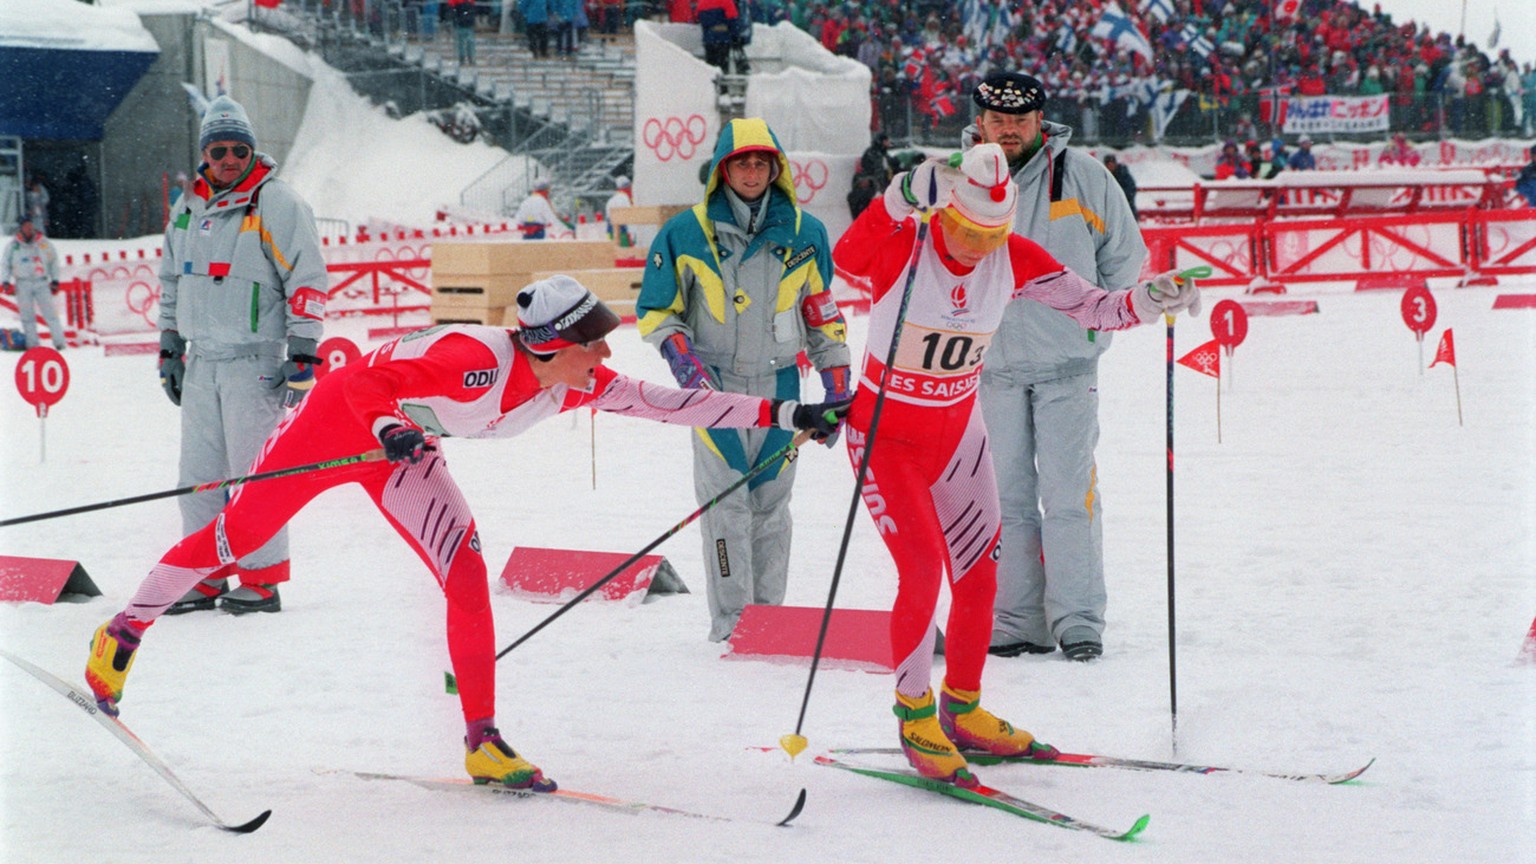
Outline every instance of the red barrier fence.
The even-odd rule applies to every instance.
[[[1392,283],[1438,277],[1461,278],[1463,284],[1487,284],[1492,277],[1536,274],[1536,211],[1530,210],[1462,210],[1401,215],[1358,216],[1350,219],[1256,220],[1232,224],[1143,227],[1143,235],[1150,250],[1147,273],[1209,264],[1216,273],[1203,283],[1212,286],[1251,286],[1269,283],[1356,282],[1358,287],[1381,287],[1379,277],[1386,273]]]
[[[92,332],[94,312],[91,282],[83,280],[71,279],[60,282],[60,290],[54,301],[64,313],[65,343],[72,347],[95,342]],[[41,314],[36,316],[39,344],[52,337]],[[0,296],[0,307],[20,316],[14,296]]]

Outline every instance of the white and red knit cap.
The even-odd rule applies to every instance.
[[[566,275],[556,275],[527,285],[517,296],[519,329],[518,334],[523,345],[534,354],[548,355],[572,345],[592,342],[604,337],[620,324],[618,316],[575,279]]]
[[[984,227],[1012,225],[1017,203],[1017,190],[1010,174],[1006,157],[1000,145],[986,142],[973,147],[961,154],[958,167],[959,176],[954,178],[951,194],[950,206],[969,221]]]

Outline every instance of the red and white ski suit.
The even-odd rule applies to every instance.
[[[773,425],[769,400],[707,390],[682,390],[641,382],[598,365],[589,390],[539,385],[528,356],[516,349],[512,331],[488,326],[456,325],[428,329],[403,337],[327,375],[272,433],[250,471],[265,472],[355,455],[379,447],[378,431],[392,422],[422,428],[432,446],[439,436],[475,438],[510,437],[559,412],[585,407],[681,425],[704,427],[756,427]],[[135,622],[152,622],[202,578],[261,545],[319,493],[345,483],[360,483],[384,516],[435,576],[447,599],[447,641],[466,723],[495,715],[495,646],[486,570],[473,517],[438,448],[417,464],[370,461],[237,486],[217,518],[173,547],[150,572],[125,609]]]
[[[862,458],[876,398],[898,322],[904,287],[911,267],[916,270],[861,495],[895,561],[899,579],[890,632],[899,692],[919,698],[930,686],[936,608],[941,583],[948,578],[952,602],[946,629],[946,680],[953,689],[979,690],[991,633],[1000,524],[998,496],[982,413],[973,408],[984,355],[1011,299],[1028,296],[1070,315],[1086,328],[1115,331],[1140,324],[1127,291],[1106,292],[1067,270],[1035,242],[1018,235],[969,271],[946,256],[941,233],[932,230],[913,259],[919,224],[913,219],[894,221],[878,197],[842,236],[833,253],[838,268],[872,283],[872,304],[861,381],[847,421],[849,457],[856,470]]]

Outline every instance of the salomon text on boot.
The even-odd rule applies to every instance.
[[[99,627],[93,636],[85,674],[86,681],[97,701],[98,707],[111,716],[118,716],[117,703],[121,700],[126,679],[147,624],[130,621],[124,612]]]
[[[969,787],[977,786],[979,782],[971,772],[965,759],[946,735],[937,718],[933,695],[931,689],[919,697],[911,697],[898,691],[893,711],[899,719],[899,729],[902,751],[914,769],[923,776]]]

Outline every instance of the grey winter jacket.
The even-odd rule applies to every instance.
[[[1105,167],[1089,154],[1068,148],[1072,130],[1063,124],[1044,121],[1045,145],[1013,175],[1020,193],[1014,231],[1037,242],[1066,267],[1109,291],[1135,286],[1148,251],[1123,192]],[[1020,299],[1010,303],[988,353],[982,377],[983,386],[990,379],[1000,383],[1027,384],[1091,372],[1110,343],[1110,334],[1083,329],[1068,316],[1034,300]]]
[[[192,343],[192,353],[219,360],[243,356],[286,357],[287,338],[321,339],[328,278],[312,211],[291,187],[275,178],[276,164],[264,154],[258,154],[248,175],[228,190],[215,190],[199,175],[191,193],[182,196],[166,230],[160,277],[161,287],[159,329],[176,331]]]

